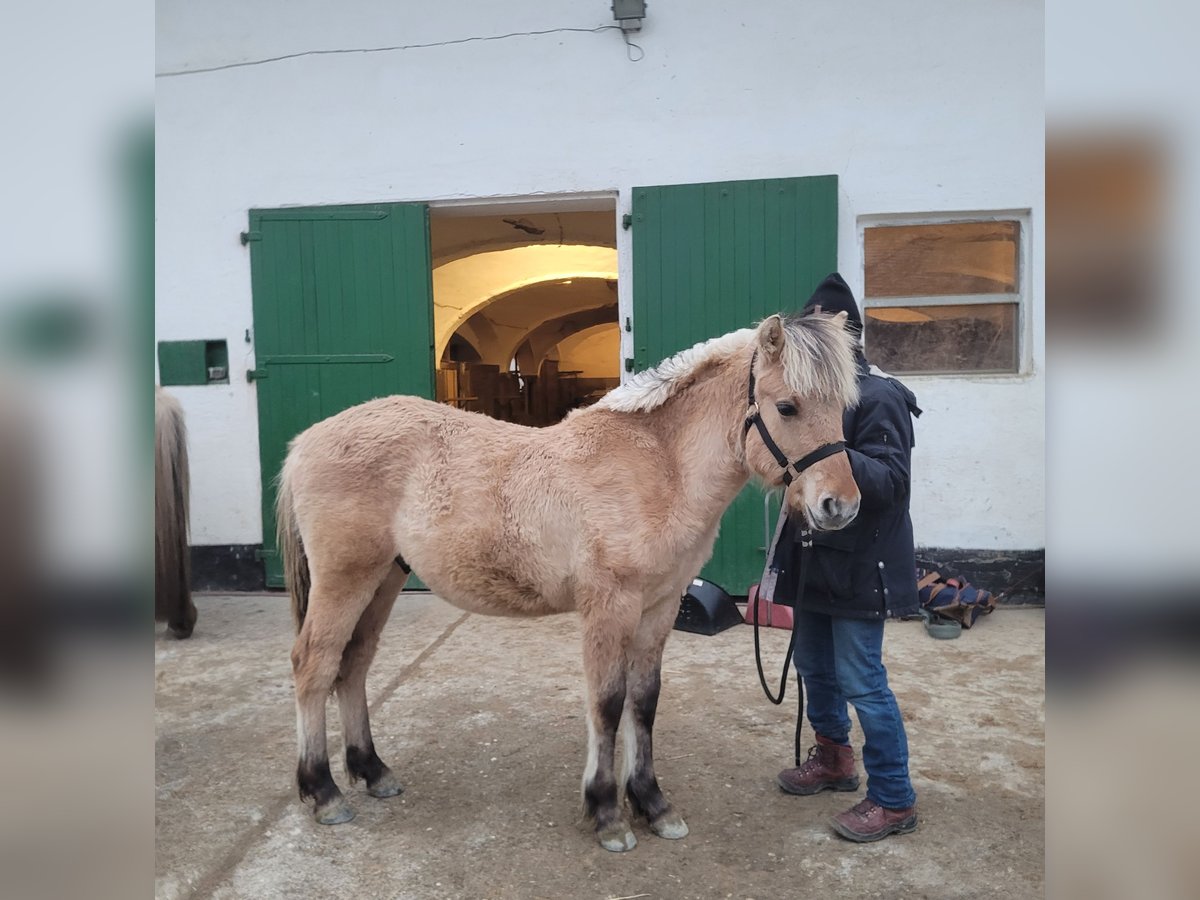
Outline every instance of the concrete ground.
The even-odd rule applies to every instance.
[[[1044,613],[1034,609],[1001,609],[955,641],[933,641],[918,622],[888,623],[884,657],[907,724],[921,819],[917,832],[863,846],[833,836],[826,820],[864,795],[827,792],[807,799],[785,795],[774,786],[775,773],[790,763],[794,722],[794,685],[783,707],[770,706],[758,687],[750,628],[741,625],[711,638],[675,632],[667,646],[655,747],[660,781],[692,829],[683,841],[664,841],[635,822],[639,845],[626,855],[603,851],[580,820],[579,782],[586,752],[581,667],[575,616],[513,621],[466,614],[426,594],[398,600],[368,684],[377,748],[407,786],[402,797],[379,801],[348,785],[342,765],[335,703],[330,704],[332,770],[359,815],[345,826],[318,826],[297,799],[293,781],[295,731],[289,660],[292,631],[286,598],[280,595],[198,596],[199,621],[193,639],[179,643],[159,631],[156,641],[156,895],[160,898],[249,898],[349,896],[379,898],[776,898],[790,897],[1023,898],[1043,895]],[[788,633],[766,628],[763,653],[777,680]]]

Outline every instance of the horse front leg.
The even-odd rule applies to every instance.
[[[679,600],[662,602],[644,613],[628,653],[627,691],[622,728],[624,739],[624,781],[631,808],[635,814],[645,817],[652,831],[662,838],[679,839],[688,835],[688,827],[682,817],[674,811],[662,792],[656,778],[653,759],[653,730],[660,690],[662,651],[676,618]]]
[[[620,852],[633,849],[637,842],[628,823],[621,814],[618,789],[614,768],[615,740],[626,698],[626,651],[637,621],[636,602],[625,604],[609,602],[601,615],[589,615],[589,610],[583,609],[583,651],[588,690],[588,754],[582,785],[584,812],[594,825],[601,845],[607,850]]]

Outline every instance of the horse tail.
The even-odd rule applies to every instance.
[[[155,386],[155,619],[167,621],[176,637],[185,638],[191,634],[196,616],[190,593],[190,566],[188,540],[189,504],[189,470],[186,427],[182,411],[177,400]]]
[[[294,504],[288,467],[286,461],[279,480],[276,504],[277,545],[281,558],[283,574],[291,599],[291,607],[296,630],[300,630],[306,615],[311,584],[308,561],[295,519]]]

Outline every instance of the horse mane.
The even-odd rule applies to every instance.
[[[600,399],[594,406],[621,412],[644,412],[656,409],[691,383],[702,370],[747,345],[756,333],[754,329],[742,329],[737,331],[699,343],[668,358],[655,367],[642,371]]]
[[[782,358],[785,383],[801,396],[838,401],[842,407],[853,407],[859,400],[857,341],[833,315],[811,313],[784,317],[782,321],[786,338]]]
[[[854,338],[830,315],[811,315],[782,317],[785,338],[782,356],[785,383],[799,395],[837,401],[848,408],[858,401],[858,375]],[[699,343],[672,356],[655,367],[639,373],[598,401],[593,407],[622,412],[645,412],[658,408],[691,384],[704,369],[723,361],[755,340],[758,329],[746,328]]]

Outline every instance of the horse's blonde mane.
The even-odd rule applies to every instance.
[[[859,397],[856,339],[843,327],[842,320],[822,313],[783,318],[782,322],[786,336],[782,357],[785,383],[801,396],[837,401],[844,407],[855,406]]]
[[[665,360],[656,367],[639,372],[624,384],[605,395],[594,406],[621,412],[645,412],[659,407],[691,381],[693,376],[705,366],[746,346],[755,337],[755,329],[743,329],[697,344]]]
[[[854,338],[831,316],[819,314],[781,318],[785,337],[782,352],[782,361],[785,383],[800,396],[836,400],[844,406],[853,406],[859,398]],[[704,368],[745,348],[756,339],[757,330],[748,327],[698,344],[667,359],[655,367],[639,373],[596,403],[596,407],[622,412],[645,412],[657,408],[693,381],[695,375]]]

